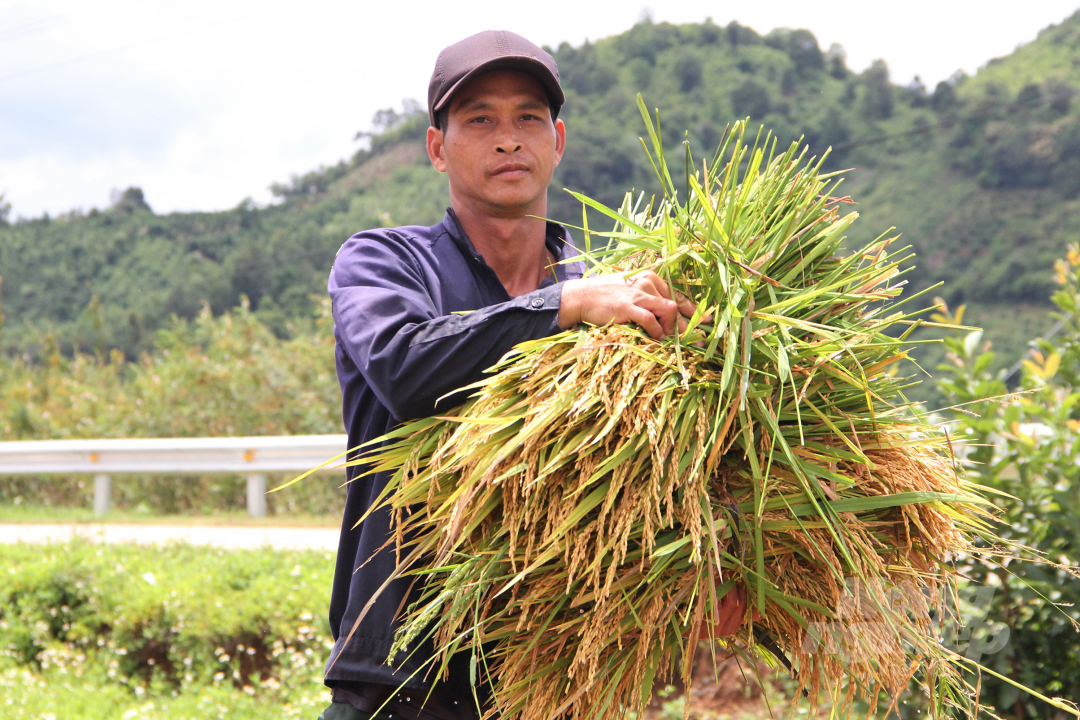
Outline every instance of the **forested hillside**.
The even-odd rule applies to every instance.
[[[643,128],[634,100],[637,92],[660,111],[666,139],[679,158],[684,136],[699,158],[711,152],[730,120],[748,116],[770,128],[784,144],[802,136],[816,154],[833,145],[830,168],[847,170],[845,187],[862,215],[852,242],[866,240],[895,225],[918,254],[912,281],[917,288],[944,279],[944,297],[973,304],[970,320],[986,324],[1008,363],[1042,322],[1050,291],[1050,264],[1080,232],[1080,100],[1071,96],[1080,85],[1080,13],[1004,59],[994,60],[973,78],[958,76],[933,88],[892,84],[883,61],[858,74],[848,69],[841,47],[822,49],[808,30],[775,30],[764,36],[740,25],[639,23],[623,34],[579,47],[564,44],[553,50],[567,90],[568,153],[555,178],[550,215],[577,224],[582,212],[563,186],[615,203],[630,187],[650,191],[655,182],[638,140]],[[6,351],[35,354],[50,333],[63,350],[119,348],[131,357],[144,349],[170,316],[194,317],[205,302],[218,313],[248,297],[257,316],[284,335],[288,318],[308,315],[341,241],[358,230],[374,226],[437,221],[447,202],[445,181],[428,163],[422,146],[427,114],[415,105],[401,112],[381,111],[369,147],[350,159],[273,186],[280,203],[260,209],[247,202],[226,212],[157,214],[138,188],[130,188],[108,209],[10,222],[0,208],[0,299],[7,317],[1,338]]]

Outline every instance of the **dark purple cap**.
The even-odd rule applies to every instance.
[[[436,113],[447,107],[454,93],[473,77],[483,72],[494,70],[517,70],[531,74],[541,83],[547,92],[552,109],[553,120],[565,100],[556,63],[550,54],[517,34],[507,31],[488,31],[478,33],[444,49],[439,55],[429,84],[428,101],[430,124],[437,128]]]

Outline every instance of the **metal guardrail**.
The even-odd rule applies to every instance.
[[[334,435],[233,437],[229,438],[172,438],[29,441],[0,442],[0,475],[90,474],[94,476],[94,511],[98,516],[107,513],[110,504],[111,476],[118,474],[202,474],[233,473],[246,475],[247,481],[247,507],[250,516],[259,517],[266,515],[266,472],[304,472],[321,465],[347,449],[347,435]],[[338,462],[323,471],[333,471]]]
[[[109,510],[112,476],[118,474],[203,474],[232,473],[245,475],[247,479],[247,507],[250,516],[259,517],[266,515],[266,472],[305,472],[321,465],[347,449],[347,435],[331,435],[204,438],[109,439],[0,442],[0,475],[88,474],[94,476],[94,513],[101,516]],[[1019,427],[1021,433],[1039,439],[1051,432],[1046,426],[1026,422]],[[322,472],[337,471],[339,463],[334,463]]]

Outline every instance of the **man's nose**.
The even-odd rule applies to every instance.
[[[518,126],[514,123],[505,123],[501,128],[496,143],[496,152],[510,154],[520,151],[523,147],[521,142],[518,137]]]

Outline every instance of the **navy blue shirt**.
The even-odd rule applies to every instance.
[[[476,381],[516,344],[561,332],[557,320],[563,281],[582,276],[582,263],[558,264],[537,291],[512,298],[465,234],[450,209],[442,222],[430,227],[414,226],[366,231],[349,238],[338,253],[328,283],[335,323],[336,365],[343,396],[343,417],[351,449],[382,435],[405,420],[428,416],[461,403],[464,394],[438,399]],[[391,515],[384,510],[373,513],[357,528],[353,528],[385,486],[387,474],[357,478],[362,468],[349,468],[347,495],[329,613],[331,631],[336,642],[327,665],[326,684],[396,686],[430,690],[432,673],[416,672],[431,656],[432,647],[411,648],[412,657],[391,667],[386,662],[399,621],[395,616],[410,590],[411,578],[397,579],[383,592],[346,645],[345,640],[364,605],[395,569],[394,549],[385,545],[391,537]],[[452,664],[450,681],[438,684],[435,691],[445,697],[472,698],[466,657]],[[578,254],[564,226],[547,223],[546,243],[553,257],[561,261]]]

